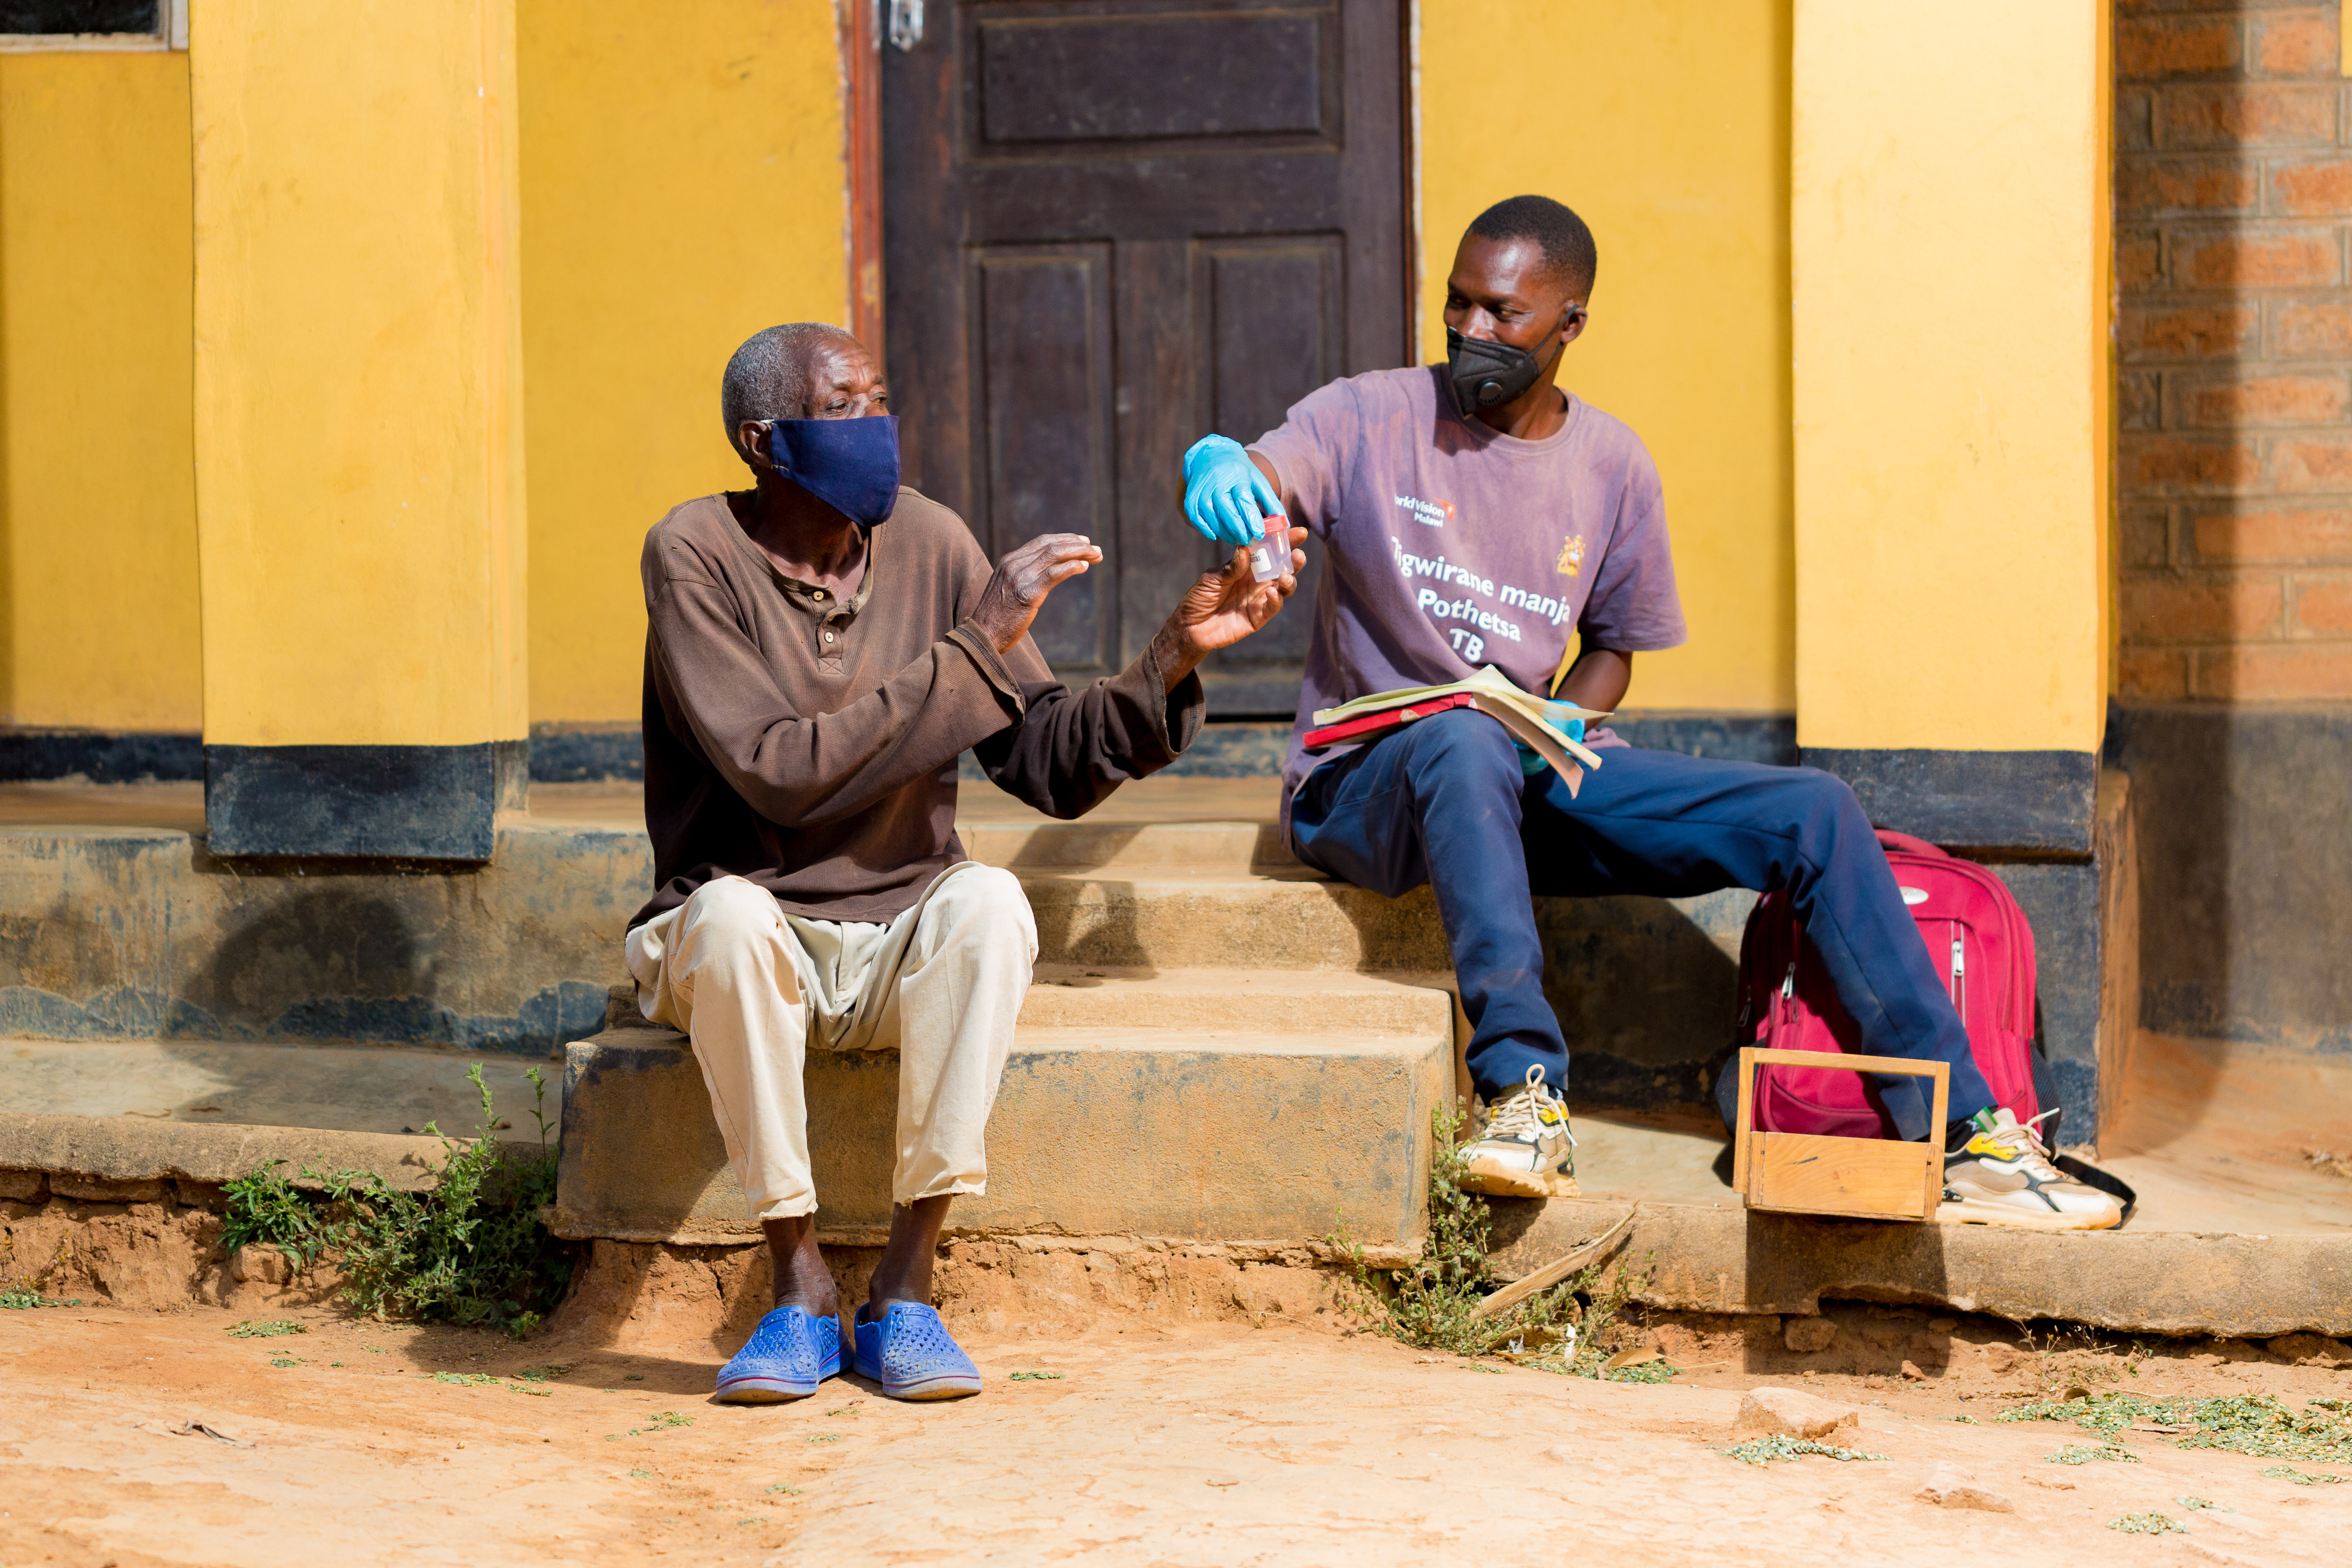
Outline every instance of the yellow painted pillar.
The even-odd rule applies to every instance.
[[[2106,689],[2110,538],[2109,26],[2107,0],[1795,0],[1792,71],[1791,226],[1797,700],[1801,759],[1847,779],[1871,818],[1988,862],[2021,905],[2037,942],[2036,1028],[2069,1146],[2095,1142],[2128,1042],[2129,872],[2118,789],[2101,790],[2098,765]]]
[[[195,459],[202,603],[207,829],[214,854],[488,859],[495,808],[520,803],[526,785],[525,549],[519,334],[513,0],[345,0],[333,5],[211,0],[193,10]]]
[[[1961,846],[2089,854],[2105,693],[2109,497],[2109,22],[2107,0],[1796,0],[1793,45],[1791,211],[1797,703],[1803,759],[1848,777],[1876,820]]]

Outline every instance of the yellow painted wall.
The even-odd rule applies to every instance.
[[[1601,259],[1590,324],[1563,365],[1561,384],[1633,426],[1661,468],[1678,579],[1692,637],[1684,648],[1638,658],[1628,708],[1787,711],[1795,702],[1790,432],[1788,228],[1790,0],[1420,0],[1423,353],[1442,360],[1444,284],[1460,233],[1484,206],[1513,194],[1544,194],[1570,205],[1593,229]]]
[[[2106,5],[2100,0],[1796,0],[1792,195],[1799,740],[1825,747],[2092,751],[2103,721],[2107,486]]]
[[[2096,88],[2095,165],[2097,172],[2091,308],[2095,325],[2097,366],[2095,375],[2095,420],[2098,432],[2095,505],[2102,519],[2097,563],[2099,576],[2097,644],[2101,650],[2096,726],[2103,739],[2107,702],[2116,690],[2120,652],[2120,510],[2116,490],[2120,414],[2116,395],[2120,353],[2116,326],[2119,300],[2114,263],[2115,71],[2112,0],[2096,0],[2095,71]]]
[[[524,230],[524,330],[530,524],[530,718],[540,721],[635,721],[640,710],[644,615],[635,566],[646,531],[677,502],[741,483],[745,473],[726,443],[719,413],[719,377],[733,348],[758,329],[791,320],[846,321],[845,209],[840,68],[832,0],[519,0]]]
[[[523,736],[524,574],[512,0],[343,0],[334,6],[288,6],[276,0],[207,0],[193,9],[191,49],[194,161],[197,503],[205,601],[205,732],[208,743],[461,744]]]
[[[831,0],[683,0],[655,17],[619,0],[515,0],[517,89],[481,121],[452,81],[499,82],[472,8],[364,3],[328,29],[250,0],[198,7],[198,101],[215,200],[190,211],[188,56],[56,54],[0,57],[0,717],[16,723],[172,730],[199,721],[188,302],[191,225],[213,245],[207,501],[215,650],[250,673],[213,688],[215,741],[455,740],[520,734],[516,647],[529,647],[529,718],[576,722],[635,717],[643,623],[633,568],[644,530],[676,500],[738,481],[714,409],[725,354],[762,324],[845,314],[839,64]],[[2107,556],[2105,6],[2096,0],[1994,0],[1989,10],[1874,0],[1422,1],[1423,348],[1442,355],[1438,305],[1454,237],[1491,200],[1528,189],[1567,199],[1593,223],[1603,257],[1592,320],[1564,379],[1643,433],[1663,471],[1693,643],[1640,663],[1633,707],[1802,710],[1811,745],[2094,746],[2105,676]],[[1498,40],[1524,58],[1595,61],[1569,103],[1547,72],[1494,73]],[[528,628],[514,582],[525,558],[518,487],[529,474]],[[481,165],[520,145],[520,190]],[[1792,212],[1799,380],[1790,383]],[[1791,187],[1791,47],[1801,74]],[[520,269],[512,225],[484,216],[520,201]],[[521,386],[511,374],[519,284]]]
[[[0,53],[0,723],[142,731],[196,729],[200,712],[199,626],[191,436],[189,113],[187,57],[174,53]]]

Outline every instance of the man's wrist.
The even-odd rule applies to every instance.
[[[1150,646],[1152,658],[1162,677],[1164,692],[1171,694],[1205,658],[1206,650],[1199,647],[1182,626],[1172,617],[1156,634]]]

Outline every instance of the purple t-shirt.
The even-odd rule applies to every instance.
[[[1354,749],[1342,745],[1309,757],[1300,743],[1316,710],[1381,690],[1457,681],[1491,664],[1524,691],[1544,694],[1575,630],[1588,646],[1631,652],[1667,649],[1685,640],[1655,467],[1639,438],[1622,423],[1570,395],[1563,427],[1538,442],[1509,437],[1458,414],[1442,365],[1378,372],[1336,381],[1307,395],[1251,448],[1271,462],[1295,497],[1295,521],[1323,543],[1326,558],[1294,732],[1283,772],[1284,822],[1297,787],[1314,765]]]

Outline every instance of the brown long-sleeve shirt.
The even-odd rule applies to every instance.
[[[958,756],[971,748],[992,782],[1041,810],[1064,819],[1083,815],[1122,783],[1166,765],[1198,734],[1206,702],[1196,676],[1170,692],[1150,650],[1120,673],[1076,693],[1058,682],[1027,637],[1006,655],[969,621],[992,570],[967,527],[954,512],[903,487],[893,516],[870,534],[863,579],[849,603],[781,574],[738,524],[724,495],[682,504],[648,532],[640,567],[648,612],[643,720],[646,823],[656,856],[656,894],[631,920],[632,927],[683,902],[703,882],[733,873],[766,888],[788,911],[833,921],[886,921],[911,906],[940,870],[966,858],[953,829]]]

